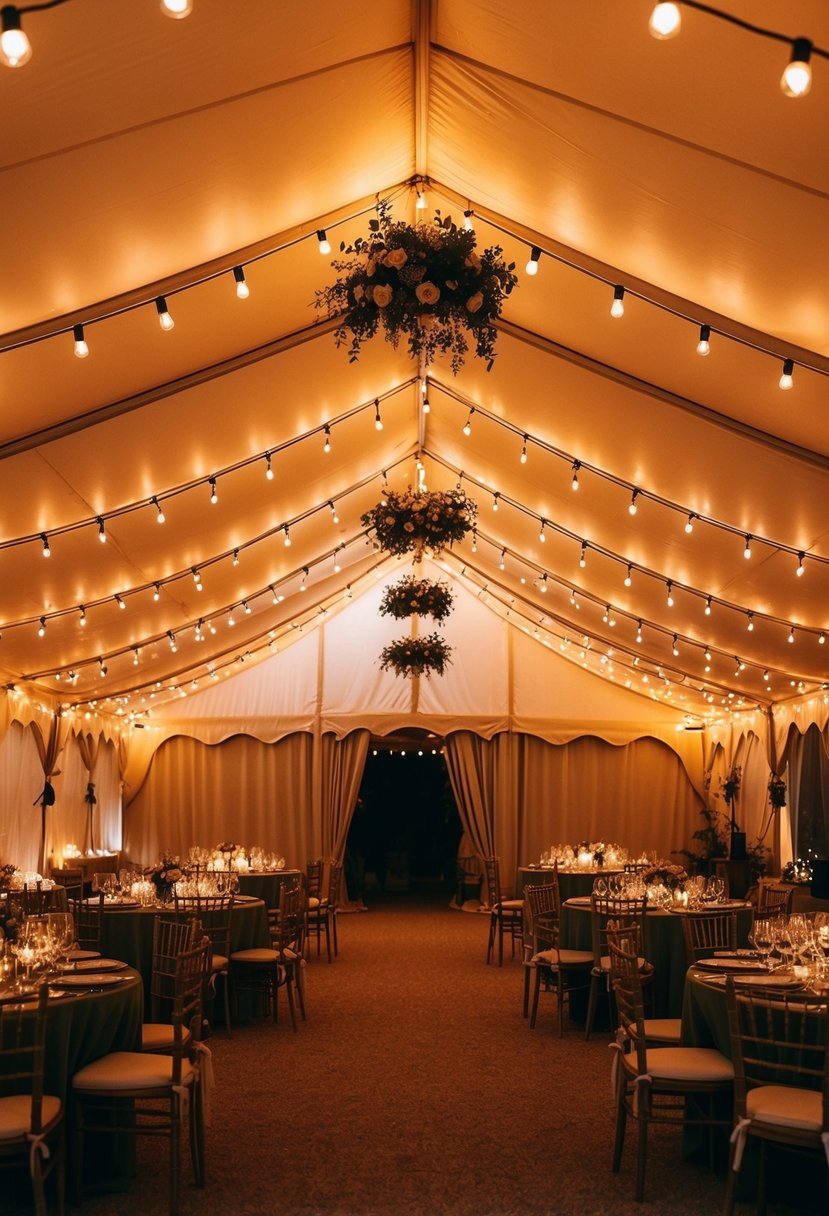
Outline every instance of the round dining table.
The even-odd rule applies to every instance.
[[[102,953],[107,957],[124,961],[137,970],[143,978],[148,1017],[149,1009],[154,924],[157,916],[174,916],[173,905],[140,906],[113,902],[104,902],[102,937]],[[257,947],[267,947],[270,943],[266,904],[262,899],[251,896],[242,895],[235,897],[231,919],[231,947],[233,951]],[[203,913],[204,921],[209,924],[211,913]]]
[[[275,871],[247,871],[239,874],[239,889],[241,894],[256,897],[263,900],[267,908],[279,908],[281,887],[286,883],[292,885],[303,880],[303,872],[297,869],[283,869]]]
[[[597,867],[588,870],[558,869],[558,879],[560,898],[563,903],[570,898],[590,895],[595,880],[600,877],[606,878],[624,872],[618,868]],[[523,898],[523,891],[527,885],[551,883],[555,872],[551,867],[527,866],[519,868],[516,898]]]
[[[654,1008],[653,1017],[680,1017],[683,1009],[687,967],[682,922],[682,912],[649,907],[644,918],[644,957],[655,967],[652,983]],[[561,917],[561,946],[573,949],[590,950],[592,941],[590,896],[579,896],[563,902]],[[737,911],[738,947],[746,947],[753,919],[752,907],[742,901],[733,901]]]

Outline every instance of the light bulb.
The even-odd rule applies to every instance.
[[[331,253],[331,246],[326,234],[325,230],[317,230],[317,237],[319,245],[319,253],[324,256]]]
[[[331,449],[331,437],[330,426],[326,425],[324,428],[324,437],[323,452],[326,454],[330,453]]]
[[[629,562],[624,580],[624,585],[629,588],[632,584],[632,566]]]
[[[798,555],[798,564],[796,570],[796,576],[801,576],[805,573],[804,561],[805,553],[801,551]]]
[[[25,65],[31,57],[32,51],[28,37],[22,29],[20,13],[14,5],[5,5],[0,12],[2,20],[2,32],[0,36],[0,59],[8,66],[14,68]]]
[[[171,331],[174,327],[175,323],[167,308],[166,300],[163,296],[159,296],[155,302],[161,328],[166,331]]]
[[[49,558],[51,555],[51,550],[49,541],[46,533],[41,533],[40,538],[42,542],[43,549],[42,550],[44,558]]]
[[[660,40],[667,40],[678,35],[681,29],[681,13],[678,4],[673,2],[661,2],[655,4],[649,19],[649,31],[652,36]]]
[[[793,644],[795,641],[795,636],[794,627],[792,626],[788,635],[787,639],[788,643]]]
[[[614,287],[614,297],[610,312],[612,318],[621,318],[624,314],[624,298],[625,290],[623,286],[618,285]]]
[[[745,539],[744,558],[748,560],[751,558],[751,539],[752,539],[750,534],[746,534]]]
[[[99,516],[95,518],[98,525],[98,538],[101,543],[106,543],[107,538],[103,517]]]
[[[418,188],[417,193],[416,209],[419,211],[427,210],[428,202],[425,190]]]
[[[471,419],[474,412],[474,407],[471,407],[466,422],[462,428],[464,436],[469,437],[471,434]]]
[[[339,517],[335,507],[333,501],[329,501],[329,506],[331,511],[332,521],[335,525],[339,523]]]
[[[586,561],[587,543],[583,541],[581,547],[579,562],[579,566],[582,568],[586,568]]]
[[[781,374],[779,381],[779,385],[780,389],[785,390],[791,389],[793,385],[793,378],[794,362],[790,357],[784,361]]]
[[[216,505],[218,501],[217,486],[216,476],[212,476],[209,478],[210,496],[210,502],[212,505]]]
[[[473,231],[473,222],[474,212],[471,208],[464,211],[464,229],[468,231]]]
[[[291,547],[291,539],[287,523],[284,527],[284,547]]]
[[[250,290],[246,280],[244,270],[241,266],[233,267],[233,275],[236,285],[236,296],[241,300],[249,298]]]
[[[697,353],[702,356],[707,356],[710,352],[710,325],[704,324],[700,326],[699,338],[696,349]]]
[[[540,248],[536,247],[532,247],[530,259],[528,261],[525,268],[527,275],[533,276],[537,275],[541,252]]]
[[[694,513],[689,513],[684,529],[687,535],[693,533],[694,527],[694,521],[695,517]]]
[[[160,525],[166,523],[166,517],[162,508],[156,496],[153,496],[150,503],[155,506],[157,511],[157,523]]]
[[[539,541],[542,543],[546,543],[546,536],[545,531],[546,521],[542,519],[539,534]]]
[[[271,453],[267,452],[265,457],[266,463],[266,471],[265,475],[267,480],[271,481],[274,477],[271,461]]]
[[[422,413],[425,415],[430,414],[431,408],[428,396],[424,396],[422,399]]]
[[[505,562],[506,550],[502,549],[499,560],[499,569],[503,571],[505,568]]]
[[[784,70],[780,84],[782,90],[785,95],[792,98],[796,98],[804,96],[810,91],[812,78],[811,67],[809,62],[812,51],[812,44],[809,39],[800,37],[794,40],[792,47],[791,59]]]
[[[631,500],[629,506],[629,513],[632,515],[636,515],[638,510],[636,501],[639,491],[635,489],[632,491]]]
[[[747,630],[751,633],[754,629],[753,613],[750,610],[747,614]]]
[[[174,19],[181,19],[187,17],[192,13],[194,0],[161,0],[160,6],[162,11],[165,15]]]
[[[528,436],[525,434],[523,437],[523,443],[520,458],[520,464],[527,464],[527,448]]]
[[[46,620],[44,616],[41,616],[39,620],[38,637],[44,637],[46,630]]]
[[[579,487],[579,481],[578,474],[580,467],[580,463],[577,459],[572,466],[572,476],[571,487],[574,492],[578,491]]]
[[[497,512],[499,507],[500,491],[495,491],[493,497],[492,508],[493,512]]]
[[[672,581],[668,580],[666,584],[667,596],[666,602],[668,607],[674,607],[674,601],[672,593]]]
[[[156,603],[160,600],[160,584],[155,582],[154,587],[153,598]]]
[[[379,401],[375,399],[375,428],[378,432],[383,430],[383,424],[380,413],[379,405]]]
[[[86,358],[89,353],[89,348],[84,336],[84,326],[80,324],[73,325],[74,353],[77,358]]]

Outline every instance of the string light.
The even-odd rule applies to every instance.
[[[499,560],[499,569],[504,572],[505,569],[506,548],[502,548]]]
[[[86,358],[89,354],[89,347],[84,335],[84,328],[83,324],[77,324],[73,326],[74,352],[75,356],[80,359]]]
[[[160,599],[160,585],[157,581],[154,585],[153,599],[157,603]]]
[[[477,528],[473,525],[472,534],[471,545],[471,549],[473,553],[477,553]]]
[[[236,294],[238,299],[245,300],[249,298],[250,290],[245,277],[244,269],[240,266],[233,267],[233,276],[236,286]]]
[[[747,613],[747,630],[750,632],[754,631],[754,627],[753,612],[749,611]]]
[[[546,519],[541,520],[539,535],[539,541],[542,543],[546,543],[546,533],[545,535]]]
[[[581,464],[579,460],[574,460],[572,466],[572,475],[571,488],[576,493],[579,489],[579,479],[578,474],[581,467]]]
[[[338,556],[339,548],[335,550],[333,557],[333,569],[334,573],[340,573],[341,567]]]
[[[813,48],[812,42],[806,38],[800,37],[793,40],[790,60],[783,72],[780,83],[783,93],[790,98],[797,98],[807,95],[810,91],[812,79],[810,60]]]
[[[613,300],[610,311],[611,317],[616,318],[621,318],[625,313],[624,302],[625,290],[623,286],[618,285],[614,287],[614,293]]]
[[[309,569],[307,566],[302,568],[302,574],[299,589],[303,593],[306,589],[306,581],[309,574]]]
[[[0,18],[2,22],[2,33],[0,33],[0,58],[5,65],[14,68],[23,66],[31,59],[32,49],[28,37],[22,28],[20,12],[15,5],[4,5],[0,11]]]
[[[115,594],[114,599],[117,606],[121,610],[126,610],[126,604],[124,600],[120,594]]]
[[[679,655],[678,636],[675,632],[672,639],[672,653],[674,657],[678,657]]]
[[[174,19],[182,19],[188,16],[192,13],[194,0],[161,0],[161,10],[165,15]]]
[[[331,451],[331,432],[330,427],[327,423],[324,427],[324,437],[323,452],[328,455]]]
[[[672,591],[673,585],[672,580],[668,579],[666,583],[667,597],[666,601],[668,607],[674,607],[674,602]]]
[[[805,571],[804,560],[806,554],[802,551],[798,553],[798,563],[796,569],[796,574],[798,577],[802,577]]]
[[[431,410],[430,402],[428,396],[424,395],[422,398],[422,404],[421,406],[423,415],[426,415],[430,414]]]
[[[283,529],[284,533],[284,543],[283,541],[285,547],[290,547],[292,542],[291,541],[288,524],[285,524]]]
[[[542,576],[539,586],[540,592],[546,594],[548,590],[547,579],[548,577],[546,571]]]
[[[107,538],[105,526],[103,518],[100,516],[96,516],[96,522],[98,525],[98,538],[101,543],[106,543]]]
[[[340,520],[335,506],[333,500],[330,500],[328,504],[331,512],[332,519],[332,523],[339,524]]]
[[[750,534],[745,534],[745,546],[743,555],[746,560],[751,559],[751,542],[752,538]]]
[[[694,527],[694,520],[698,517],[693,513],[689,513],[684,529],[687,535],[693,533]]]
[[[465,436],[468,437],[471,435],[471,419],[475,412],[474,407],[470,407],[467,419],[462,429]]]
[[[177,645],[174,633],[171,631],[167,631],[167,637],[169,641],[170,650],[174,653],[177,651]]]
[[[821,645],[825,645],[826,638],[825,637],[825,633],[821,632],[818,638],[818,643]]]
[[[638,509],[636,500],[639,493],[639,489],[633,489],[629,506],[629,512],[632,516],[636,515]]]
[[[101,679],[107,675],[107,667],[104,661],[103,657],[99,657],[99,672]]]
[[[706,602],[704,612],[706,616],[710,616],[712,611],[712,597],[710,594],[706,596]]]
[[[217,480],[215,476],[211,476],[209,480],[210,495],[209,500],[212,506],[218,504],[217,484]]]
[[[493,494],[492,511],[497,513],[499,506],[500,491],[495,491]]]
[[[470,207],[464,211],[464,227],[466,231],[473,231],[473,222],[474,212]]]
[[[39,621],[38,636],[42,638],[45,636],[46,628],[46,620],[45,616],[40,616]]]
[[[522,448],[520,456],[520,464],[527,464],[527,451],[528,435],[525,433],[523,436],[523,441]]]
[[[525,268],[528,276],[537,276],[539,263],[541,255],[541,249],[537,247],[533,246],[531,250],[531,254]]]
[[[643,625],[641,619],[637,621],[637,626],[636,643],[641,644],[643,640],[643,636],[642,631]]]
[[[793,384],[793,380],[794,362],[791,358],[787,358],[783,363],[782,370],[779,381],[779,388],[782,390],[788,390],[792,388]]]
[[[239,549],[238,548],[234,548],[232,556],[232,563],[234,567],[238,567],[240,563]]]
[[[243,601],[242,606],[243,610],[246,615],[250,615],[253,611],[247,601]]]
[[[151,504],[157,509],[157,515],[156,520],[159,525],[163,525],[167,519],[156,495],[151,497]]]
[[[140,653],[138,648],[134,646],[133,651],[133,666],[137,667],[139,665],[139,661]]]
[[[272,458],[271,453],[269,450],[265,455],[265,459],[266,467],[265,476],[268,481],[272,481],[274,478],[274,474],[272,466]]]
[[[710,326],[704,323],[700,328],[698,341],[696,349],[697,353],[701,356],[707,356],[710,352]]]
[[[166,331],[170,331],[174,328],[175,322],[168,310],[166,300],[164,296],[160,296],[156,298],[155,304],[161,328]]]
[[[192,567],[192,573],[193,579],[197,592],[201,592],[203,589],[203,585],[199,570],[195,567]]]
[[[43,532],[39,535],[42,542],[42,552],[44,558],[49,558],[51,555],[51,549],[47,533]]]
[[[632,564],[628,562],[624,582],[625,587],[630,587],[632,584]]]
[[[795,631],[793,626],[791,626],[787,639],[788,643],[793,644],[795,641]]]
[[[375,429],[379,432],[383,430],[383,422],[380,414],[379,399],[375,399]]]
[[[331,253],[331,246],[324,229],[317,230],[317,237],[320,255],[326,256]]]
[[[677,3],[662,2],[655,4],[649,19],[649,30],[652,36],[660,40],[666,40],[674,37],[679,34],[681,27],[681,12]]]
[[[579,565],[582,569],[586,567],[587,542],[583,540],[581,543],[581,548],[579,561]]]

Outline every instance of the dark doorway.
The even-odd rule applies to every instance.
[[[372,739],[359,796],[346,843],[356,887],[362,886],[362,897],[368,905],[376,897],[417,890],[455,891],[455,860],[462,829],[439,738],[419,733]]]

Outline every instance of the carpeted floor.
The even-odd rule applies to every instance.
[[[552,1005],[544,1007],[535,1033],[521,1017],[521,968],[516,960],[500,969],[484,965],[488,917],[449,909],[449,893],[432,891],[375,900],[368,912],[340,916],[340,958],[332,965],[314,957],[306,969],[308,1020],[294,1036],[283,1004],[281,1021],[240,1025],[230,1041],[220,1031],[210,1039],[217,1083],[208,1138],[208,1188],[196,1192],[184,1157],[181,1216],[209,1213],[314,1216],[519,1216],[552,1212],[560,1216],[631,1216],[649,1211],[682,1216],[709,1216],[721,1209],[725,1178],[683,1160],[677,1129],[652,1129],[646,1203],[632,1202],[635,1145],[631,1135],[620,1175],[610,1173],[612,1127],[607,1032],[586,1043],[572,1023],[562,1041],[555,1035]],[[166,1211],[167,1148],[146,1139],[139,1148],[140,1174],[128,1195],[86,1197],[81,1211],[88,1216],[163,1216]],[[774,1161],[769,1215],[826,1213],[827,1195],[822,1172],[792,1157]]]

